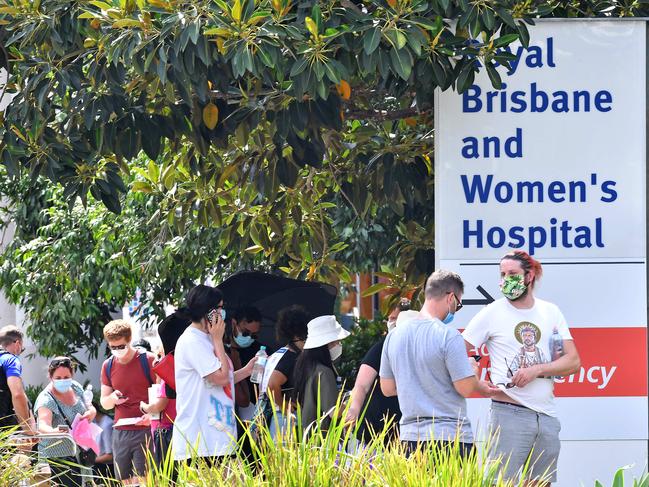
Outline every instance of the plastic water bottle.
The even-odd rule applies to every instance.
[[[85,389],[83,393],[84,400],[86,407],[90,408],[92,406],[93,396],[94,398],[93,392],[93,388],[92,384],[88,384]]]
[[[268,357],[265,346],[261,346],[259,352],[256,353],[257,360],[254,365],[250,379],[250,381],[257,384],[261,383],[263,376]]]
[[[553,332],[550,338],[550,345],[551,361],[554,361],[560,358],[564,353],[563,344],[563,340],[561,336],[560,336],[556,327],[554,327]]]
[[[554,361],[558,359],[564,354],[563,341],[562,337],[559,335],[557,327],[554,327],[553,332],[550,338],[550,351],[551,361]],[[560,376],[553,376],[549,379],[554,379],[561,378]]]

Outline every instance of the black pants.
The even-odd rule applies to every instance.
[[[173,428],[157,428],[153,433],[153,447],[155,463],[159,466],[163,465],[169,451],[173,434]]]
[[[419,442],[413,441],[402,441],[405,451],[406,457],[409,457],[419,449],[423,449],[427,447],[430,442],[426,441]],[[474,450],[474,443],[469,443],[459,442],[458,447],[459,453],[462,458],[467,458]],[[449,450],[452,450],[454,446],[454,442],[446,441],[432,441],[439,448],[445,448]]]
[[[54,458],[48,459],[51,472],[51,485],[55,486],[72,487],[82,487],[82,479],[79,466],[75,466],[79,463],[75,457],[65,457],[63,458]]]

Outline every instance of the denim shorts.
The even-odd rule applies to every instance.
[[[558,419],[522,406],[492,401],[490,417],[490,430],[494,434],[488,460],[500,462],[500,468],[504,468],[504,477],[508,480],[518,480],[525,469],[525,478],[529,480],[536,480],[541,479],[551,482],[556,482],[557,474],[557,465],[561,444],[559,438],[559,434],[561,427]]]

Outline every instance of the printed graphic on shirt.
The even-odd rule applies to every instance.
[[[208,424],[216,428],[217,430],[225,432],[230,431],[235,427],[235,420],[233,405],[226,405],[217,399],[214,395],[210,395],[210,403],[211,407],[208,413]]]
[[[517,341],[522,345],[518,352],[508,365],[509,368],[508,373],[515,374],[518,369],[530,367],[537,364],[550,362],[538,344],[541,340],[541,332],[538,326],[530,322],[524,321],[517,324],[514,330],[514,334]]]

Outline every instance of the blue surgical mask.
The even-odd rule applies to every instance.
[[[72,385],[72,379],[70,378],[68,379],[57,379],[53,380],[53,387],[60,393],[65,393],[69,391],[71,389]]]
[[[241,334],[237,334],[234,338],[235,343],[236,343],[239,348],[247,348],[251,346],[254,342],[254,338],[250,336],[244,336]]]
[[[225,321],[226,317],[226,310],[222,308],[221,307],[220,311],[222,319],[223,320]]]
[[[444,324],[448,324],[452,322],[454,318],[454,313],[453,313],[449,311],[446,316],[442,321]]]

